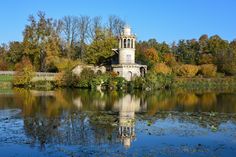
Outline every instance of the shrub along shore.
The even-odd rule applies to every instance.
[[[31,82],[33,76],[34,78],[34,72],[29,70],[29,68],[27,72],[23,70],[16,73],[12,80],[13,86],[28,88],[38,89],[49,90],[56,88],[79,88],[95,90],[120,90],[127,91],[137,89],[149,91],[149,90],[172,89],[186,89],[190,90],[199,89],[203,90],[214,89],[220,90],[221,89],[236,89],[236,77],[232,76],[222,76],[222,74],[216,74],[216,68],[212,65],[195,66],[191,65],[183,65],[179,66],[179,69],[176,69],[176,73],[171,72],[171,73],[165,72],[170,70],[167,70],[161,65],[154,70],[150,70],[144,77],[137,77],[130,81],[126,81],[123,77],[118,77],[116,73],[112,72],[107,72],[103,74],[99,73],[95,73],[90,69],[84,69],[79,76],[74,75],[70,70],[58,73],[54,81],[48,81],[44,80]],[[164,68],[161,70],[158,68]]]

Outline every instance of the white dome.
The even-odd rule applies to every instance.
[[[124,29],[124,35],[127,36],[131,35],[131,28],[129,26],[125,26]]]

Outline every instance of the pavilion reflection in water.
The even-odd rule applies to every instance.
[[[135,112],[141,112],[146,111],[147,107],[147,104],[145,103],[143,104],[140,98],[127,94],[127,95],[120,99],[114,103],[114,110],[118,111],[119,113],[119,131],[118,136],[125,147],[128,148],[130,147],[133,140],[135,140],[136,136],[135,135]]]
[[[119,118],[118,137],[123,145],[127,148],[129,148],[131,145],[132,141],[134,141],[136,137],[135,134],[135,113],[141,112],[145,112],[147,109],[147,103],[143,101],[142,100],[142,96],[141,98],[130,94],[126,94],[126,95],[120,98],[114,102],[112,109],[112,111],[117,112],[119,113],[118,120]],[[75,106],[79,109],[83,108],[83,104],[80,97],[77,97],[73,102]],[[106,108],[105,107],[105,102],[103,101],[96,101],[92,104],[102,109]]]
[[[119,113],[118,120],[119,118],[118,137],[123,145],[127,148],[129,148],[131,145],[132,141],[134,141],[136,137],[135,134],[135,113],[144,112],[147,110],[147,103],[143,101],[142,102],[142,98],[129,94],[128,94],[124,96],[115,101],[112,108],[112,111],[117,112]],[[75,106],[79,109],[83,108],[83,104],[80,97],[77,97],[73,102]],[[95,101],[93,105],[94,105],[102,109],[106,108],[105,107],[105,102],[103,101]]]

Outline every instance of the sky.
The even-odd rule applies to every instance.
[[[217,34],[226,40],[232,41],[232,40],[236,39],[236,0],[3,0],[0,4],[0,43],[7,43],[10,41],[22,41],[22,33],[26,24],[28,24],[27,20],[29,15],[36,15],[38,11],[44,11],[48,17],[56,19],[62,18],[64,16],[71,15],[76,16],[85,15],[93,17],[96,16],[101,16],[105,20],[111,15],[117,15],[129,25],[137,36],[139,40],[147,40],[153,38],[157,39],[157,41],[171,43],[183,39],[198,39],[201,35],[206,34],[210,36]]]

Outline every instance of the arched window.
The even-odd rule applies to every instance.
[[[124,48],[126,48],[126,39],[124,39]]]
[[[133,46],[133,39],[131,39],[131,48],[135,48]]]
[[[127,49],[128,48],[130,48],[130,39],[128,39]]]

